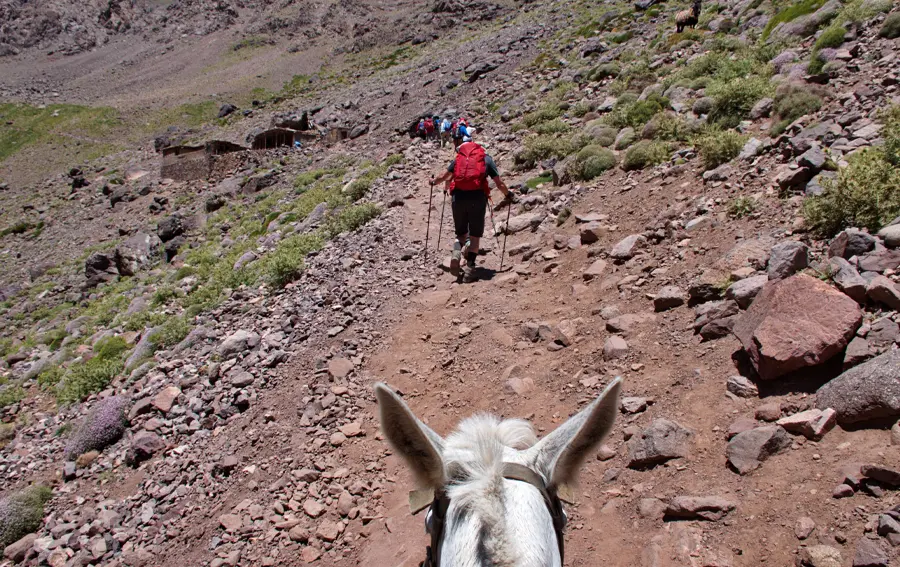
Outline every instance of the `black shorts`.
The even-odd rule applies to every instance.
[[[479,238],[483,237],[485,225],[485,216],[488,199],[483,191],[453,191],[452,196],[452,210],[456,235],[459,239],[467,234],[471,237]]]

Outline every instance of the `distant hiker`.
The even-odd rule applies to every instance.
[[[425,135],[426,140],[432,140],[434,135],[434,131],[435,129],[433,119],[430,117],[426,117],[424,121]]]
[[[440,141],[440,133],[441,121],[439,116],[434,116],[433,119],[434,128],[434,132],[433,136],[435,141]]]
[[[701,0],[694,0],[693,4],[690,10],[683,10],[678,12],[675,17],[677,33],[682,33],[686,26],[694,29],[698,22],[701,9]]]
[[[425,122],[424,118],[420,118],[417,128],[418,136],[423,139],[425,139],[426,135]]]
[[[461,257],[465,256],[466,264],[463,274],[463,282],[474,281],[479,244],[485,230],[485,215],[490,193],[488,178],[492,179],[509,203],[515,202],[515,197],[500,177],[498,169],[492,157],[486,154],[484,148],[467,136],[457,150],[457,158],[450,162],[446,172],[432,181],[433,184],[446,183],[445,190],[451,194],[451,205],[457,242],[454,242],[450,268],[453,275],[459,277]]]
[[[454,133],[454,143],[457,150],[463,142],[465,138],[470,137],[470,134],[466,120],[463,118],[461,118],[458,123],[456,129]]]
[[[452,135],[452,124],[449,118],[445,117],[440,124],[440,136],[441,148],[450,143]]]

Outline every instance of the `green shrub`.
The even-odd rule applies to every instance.
[[[0,544],[4,547],[16,542],[27,534],[35,532],[40,528],[44,514],[44,506],[52,496],[52,490],[45,486],[34,485],[21,491],[15,492],[0,500]]]
[[[404,162],[404,156],[401,154],[391,154],[385,159],[384,164],[387,168],[398,164]]]
[[[890,163],[883,149],[875,148],[856,152],[848,158],[848,166],[839,171],[837,178],[823,182],[824,191],[821,195],[809,197],[804,201],[803,212],[807,225],[819,236],[828,237],[849,226],[866,228],[873,233],[900,215],[900,169]]]
[[[771,94],[774,89],[767,78],[758,76],[752,76],[744,78],[738,78],[727,81],[713,81],[707,89],[707,95],[714,99],[713,108],[709,116],[709,121],[725,128],[731,128],[735,127],[748,116],[749,112],[758,100]]]
[[[767,39],[772,30],[779,24],[789,22],[801,16],[813,13],[825,4],[825,0],[802,0],[799,2],[792,3],[771,18],[763,30],[761,37],[763,40]]]
[[[529,128],[533,128],[539,124],[553,120],[561,116],[563,113],[558,104],[554,102],[555,103],[547,103],[535,111],[525,114],[522,119],[522,123]]]
[[[831,25],[823,31],[814,44],[814,52],[826,48],[836,48],[841,46],[844,42],[846,31],[842,25]]]
[[[884,124],[881,134],[884,141],[883,149],[885,154],[885,159],[892,165],[896,167],[900,167],[900,104],[895,104],[883,110],[880,114],[879,118]]]
[[[611,92],[618,95],[630,91],[640,93],[647,87],[655,83],[657,79],[656,72],[650,68],[647,61],[639,61],[620,73],[610,87]]]
[[[125,340],[119,336],[112,336],[101,339],[94,344],[93,349],[96,355],[105,359],[113,359],[122,356],[130,348]]]
[[[355,231],[373,219],[378,217],[382,212],[381,208],[373,203],[364,203],[356,205],[348,206],[344,208],[337,213],[329,216],[324,223],[323,230],[328,238],[332,238],[342,233]]]
[[[533,129],[536,133],[542,135],[566,133],[571,129],[567,123],[560,119],[555,119],[536,125]]]
[[[570,173],[577,179],[588,181],[597,177],[604,172],[613,168],[616,166],[616,159],[615,154],[609,150],[599,145],[590,145],[581,149],[577,154],[569,169]]]
[[[658,113],[669,107],[669,100],[657,94],[651,94],[644,100],[639,100],[632,102],[618,102],[611,113],[605,117],[606,123],[617,128],[631,127],[634,128],[640,128]]]
[[[663,142],[642,140],[628,149],[625,155],[622,167],[626,171],[638,170],[661,163],[669,159],[669,150]]]
[[[774,100],[773,107],[776,123],[772,130],[773,135],[779,135],[789,125],[803,116],[810,114],[819,110],[823,103],[823,99],[819,91],[808,85],[786,84],[778,88]]]
[[[309,253],[320,249],[323,244],[322,238],[315,234],[293,235],[281,241],[276,249],[268,254],[265,258],[265,278],[274,287],[281,288],[298,278],[303,270],[305,258]]]
[[[894,39],[900,37],[900,12],[895,12],[888,15],[879,31],[878,35],[883,38]]]
[[[71,403],[78,402],[90,395],[106,388],[118,374],[124,370],[124,363],[121,358],[107,359],[98,356],[87,361],[73,366],[64,376],[57,388],[57,399],[62,403]]]
[[[728,209],[729,215],[735,218],[742,218],[751,214],[756,209],[756,203],[752,198],[744,196],[734,198],[729,204]]]
[[[546,135],[542,136],[528,137],[524,143],[524,148],[517,153],[514,158],[517,165],[529,168],[534,167],[537,162],[553,157],[561,159],[569,155],[581,148],[575,148],[572,139],[567,137]]]
[[[607,78],[614,78],[619,76],[621,72],[621,68],[618,64],[610,62],[611,63],[604,63],[596,66],[587,74],[586,78],[590,81],[600,81]]]
[[[644,127],[641,134],[642,138],[671,141],[677,141],[686,139],[687,130],[684,121],[675,114],[667,112],[662,112],[654,116]]]
[[[59,366],[55,365],[44,371],[37,377],[37,382],[38,386],[45,390],[55,390],[62,379],[65,373],[64,369]]]
[[[888,12],[893,8],[894,0],[854,0],[845,4],[843,9],[837,19],[841,22],[848,22],[856,24],[860,24],[865,22],[880,13]]]
[[[592,103],[585,101],[579,101],[572,107],[571,112],[572,116],[579,118],[583,117],[590,112],[595,111],[595,107]]]
[[[25,221],[19,221],[10,226],[0,230],[0,237],[3,237],[12,234],[20,235],[32,229],[35,225],[29,222]]]
[[[9,384],[4,386],[0,387],[0,409],[4,408],[17,403],[24,399],[26,396],[25,390],[17,384]]]
[[[591,143],[606,147],[612,146],[619,131],[615,128],[606,124],[601,118],[588,123],[584,131],[592,139]]]
[[[546,173],[539,176],[527,180],[525,184],[529,189],[534,190],[539,186],[543,184],[551,182],[553,178],[551,173]]]
[[[15,424],[9,423],[0,423],[0,448],[4,447],[11,441],[15,438],[16,434],[16,428]]]
[[[160,350],[170,348],[181,342],[189,333],[192,327],[190,323],[182,317],[170,317],[161,327],[150,335],[148,339],[154,346],[156,350]]]
[[[695,145],[702,155],[704,170],[710,170],[730,161],[738,156],[746,141],[746,137],[731,130],[711,129],[696,138]]]

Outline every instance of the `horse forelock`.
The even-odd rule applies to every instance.
[[[457,430],[445,439],[444,458],[447,478],[452,479],[447,491],[451,502],[466,512],[468,519],[476,519],[481,524],[478,547],[484,556],[486,565],[501,567],[516,565],[517,560],[516,547],[506,529],[506,505],[504,501],[503,478],[504,455],[508,449],[522,450],[536,444],[536,437],[530,424],[522,420],[500,420],[494,416],[482,414],[471,417],[461,422]]]

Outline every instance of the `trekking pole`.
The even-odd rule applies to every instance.
[[[491,221],[496,244],[498,248],[500,245],[498,236],[496,232],[496,226],[493,213],[493,207],[494,207],[492,199],[489,196],[489,209]],[[502,266],[502,256],[501,258],[501,268]]]
[[[508,233],[508,227],[512,206],[512,200],[508,205],[508,210],[506,224],[504,228],[504,237],[502,250],[500,267],[499,271],[502,272],[503,264],[505,253],[506,244]]]
[[[426,236],[424,254],[424,261],[426,265],[427,263],[428,240],[430,229],[430,218],[432,203],[434,182],[433,181],[433,175],[430,181],[430,192],[428,210],[426,230]]]
[[[439,227],[439,231],[436,249],[439,253],[440,249],[440,245],[441,235],[443,228],[443,222],[446,199],[447,193],[442,188],[443,198],[442,207]]]

